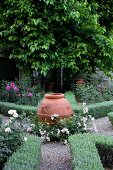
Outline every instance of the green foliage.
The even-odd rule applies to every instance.
[[[110,112],[113,110],[113,101],[105,101],[107,102],[96,103],[88,106],[89,110],[89,114],[92,114],[90,115],[96,118],[104,117],[108,115],[106,114]]]
[[[76,100],[79,102],[86,102],[87,104],[91,104],[101,102],[113,100],[113,86],[106,85],[105,86],[103,82],[103,86],[101,81],[101,86],[99,83],[95,84],[93,82],[89,82],[91,83],[81,84],[82,85],[72,83],[71,86],[72,91],[75,95]]]
[[[100,24],[106,26],[107,30],[109,31],[110,28],[113,20],[113,7],[112,9],[113,5],[113,1],[109,0],[106,1],[102,0],[101,1],[95,0],[91,0],[94,1],[97,3],[98,3],[99,6],[98,13],[101,17],[100,18]]]
[[[113,112],[109,112],[108,115],[108,117],[112,125],[113,125]]]
[[[108,116],[106,115],[110,112],[112,112],[113,108],[113,101],[103,101],[105,102],[101,102],[87,105],[88,109],[88,113],[93,117],[97,119],[98,118]],[[73,94],[71,91],[71,94],[73,97],[71,97],[71,100],[69,100],[73,109],[76,114],[80,113],[81,111],[82,113],[82,106],[76,105],[74,97],[74,92]],[[70,97],[70,91],[69,94],[69,98],[68,95],[65,95],[65,96],[68,100]],[[67,92],[66,94],[68,94]]]
[[[100,170],[104,170],[104,168],[103,167],[104,165],[104,167],[111,168],[113,167],[112,163],[113,159],[113,138],[109,136],[100,135],[96,134],[77,134],[79,135],[74,135],[69,137],[69,141],[71,149],[72,156],[72,160],[73,168],[75,170],[88,170],[90,169],[95,170],[99,169]],[[101,163],[101,160],[103,162]],[[102,163],[104,164],[102,166]],[[100,154],[100,158],[99,156]]]
[[[8,169],[15,170],[15,169],[22,170],[39,170],[40,161],[41,155],[41,139],[37,137],[32,135],[33,136],[27,135],[27,141],[22,145],[21,146],[21,147],[17,150],[16,151],[11,157],[10,156],[7,162],[4,167],[4,170],[10,170]]]
[[[75,106],[76,105],[77,107],[77,104],[74,93],[71,91],[66,91],[68,92],[64,92],[66,93],[64,94],[66,99],[71,103],[71,105]]]
[[[7,115],[8,110],[12,109],[17,110],[18,114],[21,115],[24,113],[22,112],[26,113],[27,116],[30,116],[32,114],[36,114],[37,110],[37,107],[25,105],[17,105],[13,103],[4,102],[0,102],[0,113],[4,115]]]
[[[45,75],[50,69],[55,68],[63,67],[64,68],[70,68],[74,71],[78,71],[82,69],[87,70],[93,68],[98,67],[106,72],[109,70],[112,70],[113,50],[113,41],[111,37],[110,38],[106,36],[106,28],[101,26],[99,22],[100,20],[100,15],[98,15],[97,11],[99,7],[97,3],[94,2],[91,4],[86,1],[77,1],[69,0],[71,1],[47,0],[42,0],[37,2],[29,0],[2,0],[0,7],[0,37],[1,35],[0,44],[0,53],[4,53],[10,55],[10,59],[11,58],[17,61],[19,67],[23,67],[27,69],[31,68],[39,71]]]
[[[72,89],[75,95],[76,100],[78,100],[80,102],[86,102],[87,104],[96,103],[104,101],[103,97],[101,92],[97,90],[95,86],[91,84],[87,84],[85,85],[75,85],[76,87]]]

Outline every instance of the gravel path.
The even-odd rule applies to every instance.
[[[71,163],[71,159],[69,146],[67,145],[65,145],[59,142],[53,143],[55,142],[50,142],[48,143],[42,144],[42,154],[40,170],[72,170]]]
[[[96,118],[95,123],[98,130],[98,133],[108,135],[112,135],[113,137],[113,127],[110,122],[108,118],[109,117],[104,117],[102,118],[97,119]]]

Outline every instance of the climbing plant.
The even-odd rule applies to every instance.
[[[106,27],[101,25],[100,24],[100,16],[97,12],[99,5],[95,1],[90,4],[87,0],[34,0],[1,0],[0,5],[0,53],[3,53],[15,60],[16,60],[18,67],[25,67],[30,69],[34,69],[39,71],[45,75],[50,69],[62,67],[65,68],[71,68],[74,72],[78,71],[82,68],[84,70],[93,70],[98,67],[105,72],[112,70],[113,60],[113,39],[106,35]]]

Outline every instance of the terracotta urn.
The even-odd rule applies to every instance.
[[[39,118],[40,121],[44,123],[51,124],[58,122],[53,119],[52,120],[52,116],[57,115],[55,116],[59,115],[58,116],[59,121],[60,119],[67,118],[71,116],[72,116],[73,112],[70,102],[65,99],[64,94],[60,93],[54,93],[50,94],[45,94],[45,97],[41,103],[38,109],[37,114]]]

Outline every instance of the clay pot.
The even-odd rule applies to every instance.
[[[68,118],[68,117],[72,116],[73,112],[71,105],[64,97],[64,94],[60,93],[55,93],[51,94],[45,94],[45,97],[41,103],[41,104],[38,109],[37,114],[39,118],[40,121],[44,123],[51,124],[53,124],[57,122],[57,121],[51,119],[51,116],[55,114],[59,115],[59,120],[64,118]]]

